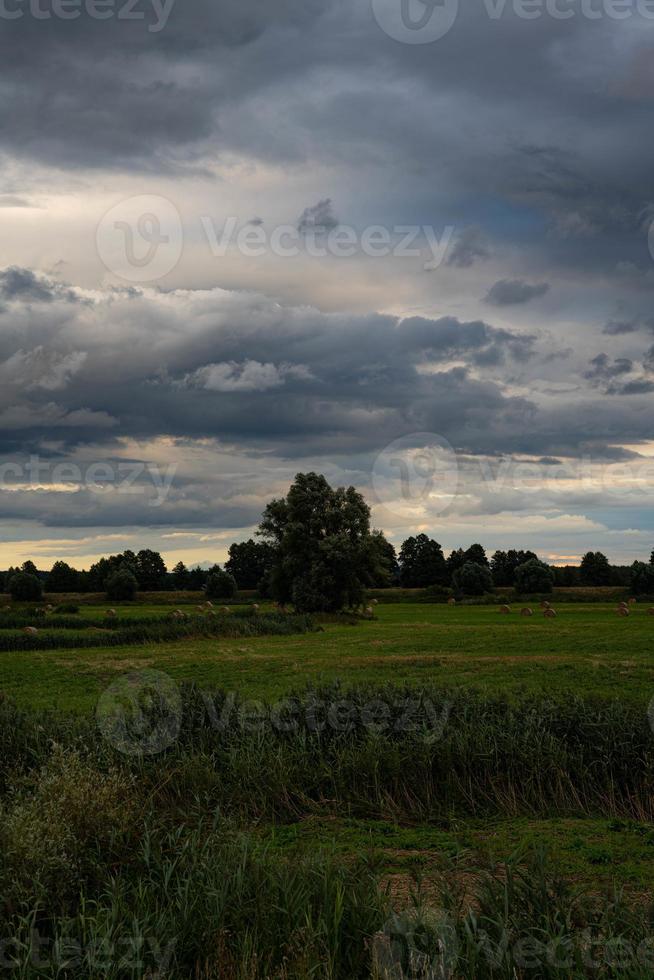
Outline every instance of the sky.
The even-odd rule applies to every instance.
[[[554,564],[575,563],[586,551],[599,549],[621,564],[648,557],[654,545],[654,307],[654,85],[654,4],[646,0],[293,0],[4,0],[0,5],[0,431],[0,568],[32,558],[41,569],[60,559],[85,568],[103,554],[145,547],[161,550],[169,565],[223,562],[230,543],[250,537],[267,501],[284,493],[297,472],[317,470],[337,485],[355,485],[371,504],[373,521],[396,545],[420,530],[445,547],[529,548]]]

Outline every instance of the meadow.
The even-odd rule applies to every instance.
[[[653,968],[654,742],[648,711],[654,688],[651,653],[654,618],[643,603],[618,617],[615,602],[557,603],[557,618],[548,620],[532,600],[533,617],[520,616],[521,601],[505,616],[498,606],[382,600],[371,616],[295,617],[249,601],[208,616],[189,601],[183,623],[171,619],[171,604],[149,596],[105,619],[106,605],[81,603],[78,611],[37,617],[28,606],[0,612],[0,638],[24,647],[0,652],[0,895],[0,950],[15,976],[258,978],[349,978],[522,977],[651,977]],[[95,710],[121,677],[153,670],[172,678],[176,725],[166,728],[171,702],[156,684],[137,705],[116,702],[121,737],[139,740],[154,731],[161,740],[153,754],[126,751]],[[123,710],[136,712],[126,729]],[[130,643],[129,626],[142,632]],[[184,631],[169,639],[163,628]]]

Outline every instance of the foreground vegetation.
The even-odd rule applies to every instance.
[[[155,677],[113,716],[127,742],[139,747],[154,729],[163,739],[156,753],[129,752],[110,725],[17,709],[7,698],[0,701],[0,893],[0,935],[5,963],[20,977],[306,978],[505,977],[651,976],[650,909],[643,890],[652,883],[645,856],[628,893],[613,890],[610,847],[588,841],[575,866],[586,863],[585,880],[571,885],[559,854],[528,847],[520,826],[544,841],[543,827],[550,831],[586,842],[584,826],[620,840],[625,858],[627,840],[645,852],[651,843],[654,742],[646,715],[636,707],[534,698],[516,704],[470,692],[446,694],[438,687],[332,686],[294,695],[282,704],[253,707],[237,697],[184,685],[171,699]],[[501,827],[493,846],[481,839]]]
[[[556,619],[547,619],[535,601],[531,617],[520,616],[521,605],[428,603],[424,594],[396,592],[361,616],[300,617],[245,603],[221,612],[191,601],[180,610],[153,597],[115,609],[67,596],[60,612],[15,604],[0,616],[0,852],[0,952],[7,975],[28,978],[235,978],[239,980],[424,980],[428,978],[617,977],[644,978],[652,975],[654,744],[648,709],[654,686],[651,641],[654,619],[642,603],[620,617],[614,601],[558,604]]]

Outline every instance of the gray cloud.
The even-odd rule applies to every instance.
[[[464,229],[457,237],[450,248],[447,255],[447,265],[463,268],[469,268],[479,259],[487,258],[490,254],[483,232],[478,227],[470,227]]]
[[[305,208],[298,222],[298,230],[301,234],[314,233],[326,233],[337,227],[339,223],[334,213],[331,199],[327,198],[320,201],[315,205],[310,207]]]
[[[506,279],[497,281],[490,289],[485,298],[485,302],[497,306],[505,306],[523,304],[544,295],[549,291],[550,287],[548,283],[530,284],[522,280],[510,280]]]

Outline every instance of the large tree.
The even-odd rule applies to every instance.
[[[551,593],[553,588],[554,576],[550,567],[536,558],[532,558],[518,567],[515,573],[515,589],[520,594],[532,594]]]
[[[637,595],[654,595],[654,563],[634,562],[631,567],[630,586],[631,591]]]
[[[589,552],[584,555],[581,564],[580,570],[581,580],[584,585],[593,586],[601,586],[610,585],[612,581],[612,576],[611,567],[607,557],[599,551],[595,552]]]
[[[108,578],[118,571],[127,570],[135,577],[140,591],[157,591],[165,589],[167,572],[166,566],[161,555],[157,552],[147,549],[142,549],[137,555],[129,549],[121,554],[101,559],[90,568],[88,575],[89,588],[93,591],[101,591],[105,588]]]
[[[142,549],[136,556],[134,573],[141,591],[159,591],[165,589],[167,572],[166,566],[160,553],[149,549]]]
[[[423,588],[433,585],[445,583],[448,579],[447,568],[441,544],[422,533],[416,536],[412,536],[405,540],[401,547],[399,558],[402,585],[408,588]]]
[[[362,496],[353,487],[333,489],[322,475],[311,472],[297,475],[286,497],[272,501],[265,509],[259,531],[263,539],[274,548],[274,561],[270,576],[270,588],[273,598],[282,603],[292,602],[299,611],[334,611],[359,605],[364,601],[366,587],[373,584],[380,573],[379,561],[380,550],[370,529],[370,510]]]
[[[243,542],[232,544],[229,549],[229,557],[225,565],[225,571],[235,579],[239,589],[252,590],[258,588],[272,568],[275,553],[273,547],[267,542],[250,539]]]
[[[49,593],[73,593],[79,591],[81,582],[81,578],[80,573],[65,562],[61,561],[57,561],[53,565],[46,582],[46,588]]]
[[[467,561],[453,574],[452,585],[458,594],[466,596],[479,596],[493,591],[493,582],[490,569],[479,562]]]
[[[511,549],[505,552],[499,550],[494,553],[491,559],[490,566],[495,586],[500,587],[513,585],[516,569],[521,565],[531,560],[537,560],[537,555],[530,551],[516,550]]]
[[[373,530],[372,535],[374,545],[377,549],[378,572],[374,574],[372,584],[378,588],[386,588],[397,584],[400,574],[400,568],[395,548],[386,538],[382,531]]]

